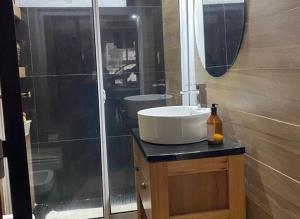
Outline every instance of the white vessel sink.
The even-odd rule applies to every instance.
[[[163,107],[153,108],[142,110],[138,112],[138,119],[140,132],[140,136],[142,140],[150,143],[159,144],[185,144],[198,142],[207,139],[207,131],[206,124],[207,120],[210,115],[210,109],[206,108],[198,109],[197,107],[189,106],[170,106],[168,107]]]

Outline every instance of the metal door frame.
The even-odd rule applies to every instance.
[[[107,148],[106,135],[105,112],[105,93],[103,81],[103,70],[102,55],[101,40],[100,13],[99,0],[92,0],[93,17],[94,27],[95,44],[96,58],[96,68],[98,88],[98,95],[100,127],[101,151],[101,155],[102,177],[103,201],[103,215],[105,219],[109,219],[111,211],[110,210],[110,201],[108,171],[108,163]]]
[[[103,71],[102,55],[101,40],[101,33],[99,0],[92,0],[93,15],[94,29],[95,39],[96,61],[98,85],[99,108],[99,112],[101,140],[101,151],[102,173],[102,178],[103,200],[103,213],[104,219],[133,219],[137,217],[136,212],[137,211],[118,213],[120,214],[111,214],[110,190],[108,170],[108,162],[107,143],[106,139],[107,137],[106,133],[105,112],[105,100],[106,96],[104,88]]]
[[[196,90],[195,57],[195,53],[194,30],[194,0],[179,0],[180,24],[180,38],[181,60],[181,90],[184,91],[182,95],[182,105],[197,105],[197,94],[193,92],[188,92]]]

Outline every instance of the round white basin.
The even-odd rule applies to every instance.
[[[198,142],[207,139],[207,131],[206,124],[207,120],[210,115],[210,108],[204,108],[198,109],[198,107],[190,106],[170,106],[168,107],[163,107],[153,108],[142,110],[138,112],[138,119],[140,132],[140,136],[142,140],[150,143],[159,144],[185,144]]]
[[[156,94],[150,94],[146,95],[141,95],[125,97],[124,99],[125,109],[128,117],[137,119],[137,112],[141,110],[149,108],[166,106],[166,101],[173,98],[174,97],[170,95]]]

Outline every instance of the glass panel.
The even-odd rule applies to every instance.
[[[164,33],[163,8],[161,0],[141,1],[143,0],[127,0],[125,4],[121,1],[117,0],[113,0],[109,6],[100,8],[100,14],[103,68],[104,85],[107,97],[105,106],[106,114],[106,123],[109,176],[111,211],[112,214],[123,212],[136,210],[135,189],[133,165],[132,138],[129,129],[138,127],[137,116],[137,111],[147,108],[177,104],[181,104],[181,98],[179,90],[181,86],[180,65],[180,44],[173,51],[174,45],[169,43],[166,48],[171,50],[164,49]],[[173,23],[178,31],[175,36],[179,38],[179,16],[172,19],[178,22]],[[169,55],[176,51],[172,57],[168,56],[167,59],[168,63],[165,63],[165,50]],[[169,85],[175,81],[179,87]],[[176,37],[176,43],[181,42]],[[166,81],[166,73],[169,76]],[[175,10],[177,14],[178,8]]]
[[[26,117],[25,125],[30,177],[34,213],[37,219],[62,219],[71,218],[82,219],[103,217],[101,157],[96,66],[93,21],[93,14],[90,1],[80,5],[67,1],[37,1],[25,0],[20,2],[21,19],[17,18],[16,23],[17,41],[19,53],[19,60],[24,117]]]

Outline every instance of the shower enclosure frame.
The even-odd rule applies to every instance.
[[[15,219],[32,219],[32,214],[29,181],[25,136],[23,127],[19,77],[18,70],[18,62],[16,48],[15,26],[12,0],[4,0],[1,5],[0,12],[0,24],[3,32],[0,39],[1,50],[6,52],[4,57],[1,56],[0,62],[1,80],[3,99],[4,116],[6,127],[6,132],[8,135],[8,140],[3,143],[4,147],[5,156],[8,157],[12,200],[12,205]],[[92,4],[96,59],[98,95],[100,128],[102,173],[103,205],[103,215],[105,219],[131,219],[136,217],[136,212],[126,212],[118,214],[111,214],[110,207],[110,202],[108,168],[108,159],[106,137],[105,110],[105,93],[103,80],[101,43],[99,0],[91,0]],[[193,31],[191,22],[191,16],[187,15],[193,12],[191,1],[185,0],[179,0],[179,2],[181,46],[181,68],[182,90],[190,90],[194,89],[195,79],[194,61],[192,57],[194,52]],[[183,105],[194,105],[195,101],[195,95],[187,93],[183,98]]]
[[[196,91],[196,84],[195,61],[195,56],[194,21],[194,1],[184,0],[178,0],[179,2],[180,29],[180,39],[181,61],[181,81],[182,101],[182,105],[190,105],[194,106],[197,105],[197,94],[189,91]]]

